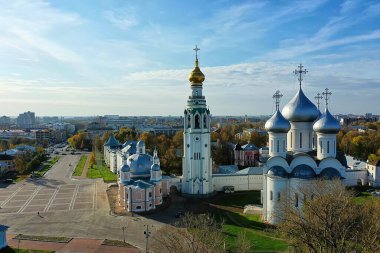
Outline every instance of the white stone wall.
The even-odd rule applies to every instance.
[[[344,184],[347,186],[354,186],[358,185],[359,181],[362,185],[364,185],[368,183],[368,174],[367,170],[351,170],[347,169],[345,175]]]
[[[269,135],[269,155],[272,157],[277,156],[286,157],[286,144],[287,134],[285,133],[274,133],[270,132]]]
[[[368,182],[371,186],[375,187],[379,187],[380,185],[380,166],[370,165],[372,164],[367,164],[368,176]]]
[[[220,174],[216,175],[213,175],[212,179],[215,191],[224,191],[224,186],[234,186],[236,192],[237,191],[242,191],[259,190],[263,189],[263,175],[241,175]]]

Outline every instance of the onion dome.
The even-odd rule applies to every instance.
[[[124,164],[121,169],[121,172],[129,172],[130,171],[130,167],[126,164]]]
[[[331,180],[332,179],[340,179],[341,177],[340,173],[335,169],[330,167],[323,169],[319,176],[321,177],[319,178]]]
[[[189,80],[191,83],[191,85],[202,85],[203,81],[205,80],[205,76],[204,75],[201,71],[199,67],[198,59],[196,55],[195,65],[194,69],[192,71],[189,75]]]
[[[154,164],[151,166],[151,170],[154,171],[160,171],[161,170],[159,165],[158,164]]]
[[[281,133],[287,133],[291,127],[289,121],[285,119],[279,110],[277,110],[273,115],[265,124],[265,128],[268,132]]]
[[[150,155],[146,154],[135,154],[131,156],[127,159],[127,164],[130,168],[130,172],[131,170],[132,177],[146,177],[150,176],[150,172],[153,158]]]
[[[293,170],[290,175],[290,177],[294,178],[307,179],[311,179],[315,177],[316,175],[315,171],[309,166],[305,164],[299,164],[301,165],[297,165]]]
[[[326,107],[325,113],[314,123],[313,128],[314,131],[319,133],[332,134],[336,134],[340,131],[341,127],[339,123],[331,114],[327,108]]]
[[[286,177],[288,177],[288,173],[287,172],[283,167],[279,166],[274,166],[270,168],[267,173],[269,176]]]
[[[317,119],[318,115],[318,110],[316,106],[306,97],[301,88],[300,88],[297,93],[287,105],[283,108],[282,113],[285,118],[291,122],[313,122]]]

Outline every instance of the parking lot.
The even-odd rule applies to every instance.
[[[12,185],[6,188],[0,188],[0,213],[41,213],[55,211],[82,210],[97,209],[97,185],[95,181],[94,183],[76,184],[65,184],[54,186],[37,185],[30,183]]]

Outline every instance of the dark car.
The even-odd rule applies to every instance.
[[[175,214],[175,218],[179,218],[183,217],[184,213],[180,211]]]

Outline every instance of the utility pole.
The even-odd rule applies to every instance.
[[[151,234],[151,231],[149,231],[149,226],[148,224],[143,226],[145,226],[144,234],[146,239],[146,245],[145,252],[148,253],[148,240]],[[153,225],[150,226],[153,227]]]

